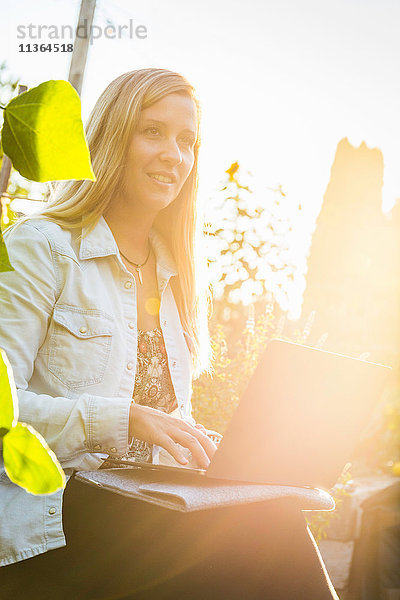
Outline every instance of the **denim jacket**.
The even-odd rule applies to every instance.
[[[134,389],[137,351],[137,326],[136,281],[121,260],[116,242],[105,220],[101,217],[93,230],[79,240],[80,231],[68,231],[53,223],[40,219],[30,220],[17,227],[11,226],[4,234],[10,260],[15,270],[0,274],[0,347],[5,349],[13,369],[18,393],[20,413],[19,420],[30,424],[43,435],[69,477],[74,470],[94,470],[102,464],[102,455],[122,455],[128,450],[129,411]],[[62,524],[62,490],[52,495],[34,496],[10,482],[0,463],[0,567],[66,545]],[[160,298],[160,324],[164,338],[172,382],[182,417],[190,420],[192,363],[190,351],[190,339],[183,330],[169,280],[177,274],[173,259],[159,234],[152,229],[150,239],[157,261],[157,275]]]

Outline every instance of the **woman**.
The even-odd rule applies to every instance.
[[[199,142],[199,109],[191,85],[179,74],[159,69],[146,69],[124,74],[111,83],[101,95],[88,122],[87,137],[97,182],[68,182],[59,186],[48,208],[6,232],[5,239],[14,270],[0,276],[1,320],[0,346],[6,349],[19,391],[20,417],[42,433],[70,476],[74,471],[100,468],[106,457],[132,454],[148,461],[157,447],[163,447],[181,465],[187,464],[189,452],[198,466],[206,468],[216,448],[201,426],[195,426],[191,416],[190,396],[192,371],[208,369],[210,351],[206,319],[206,295],[199,285],[195,250],[197,166]],[[71,478],[66,487],[62,517],[62,493],[41,497],[30,496],[0,475],[2,563],[0,575],[4,597],[61,598],[168,598],[183,596],[203,598],[220,596],[258,598],[274,590],[274,598],[289,598],[302,591],[310,598],[332,598],[331,593],[297,507],[287,503],[270,503],[184,515],[89,488]],[[289,575],[284,556],[293,553],[298,578]],[[272,534],[279,521],[279,535]],[[288,548],[290,538],[298,541]]]

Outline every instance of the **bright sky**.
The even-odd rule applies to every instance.
[[[281,184],[291,200],[300,202],[311,219],[318,212],[328,180],[337,144],[346,135],[355,146],[365,141],[369,147],[379,147],[383,153],[385,167],[384,208],[388,209],[400,195],[400,39],[398,32],[400,21],[400,3],[396,0],[207,0],[193,2],[183,0],[97,0],[94,24],[104,28],[109,20],[115,25],[146,25],[147,39],[100,39],[94,41],[89,54],[82,97],[84,120],[101,91],[116,76],[126,71],[147,66],[163,67],[182,72],[196,87],[203,109],[201,176],[201,197],[206,198],[213,194],[229,165],[236,160],[254,175],[254,188],[261,190]],[[29,86],[54,78],[68,78],[70,54],[18,53],[18,44],[50,40],[17,39],[17,25],[76,25],[80,1],[44,0],[17,0],[3,4],[0,28],[0,60],[6,60],[10,70]]]

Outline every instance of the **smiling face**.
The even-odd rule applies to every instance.
[[[194,148],[197,136],[197,116],[194,101],[187,95],[172,92],[142,111],[139,123],[132,136],[128,151],[123,188],[123,198],[137,209],[156,214],[176,199],[191,171],[194,163]]]

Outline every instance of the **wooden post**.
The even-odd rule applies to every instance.
[[[0,175],[0,200],[4,194],[7,190],[11,169],[11,162],[9,158],[4,153],[3,157],[1,170]],[[18,95],[19,95],[27,90],[27,86],[23,85],[18,85]]]
[[[3,157],[1,170],[0,175],[0,197],[2,198],[4,192],[6,192],[10,175],[11,169],[11,162],[9,158],[4,153]]]
[[[94,15],[96,0],[82,0],[78,22],[77,31],[75,37],[74,47],[72,55],[68,80],[69,80],[80,96],[81,94],[82,86],[88,50],[88,46],[90,38],[90,33]],[[85,34],[83,37],[81,34],[82,30]],[[77,34],[79,30],[79,38]]]

